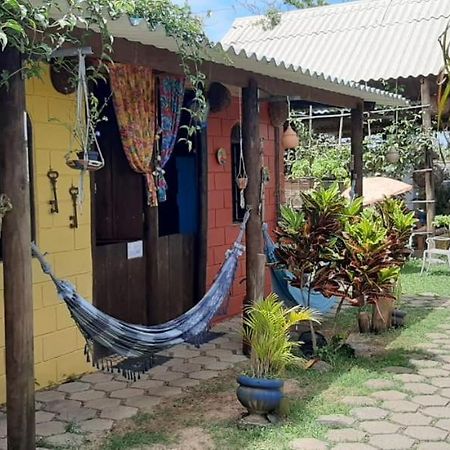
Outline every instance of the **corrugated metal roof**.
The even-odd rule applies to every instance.
[[[362,100],[389,106],[406,105],[406,100],[400,96],[374,88],[352,82],[345,81],[336,77],[326,76],[320,73],[305,69],[301,66],[296,64],[288,64],[283,61],[276,61],[272,58],[242,49],[238,49],[231,45],[225,47],[220,42],[216,45],[205,49],[205,59],[228,66],[278,79],[289,81],[300,85],[313,87],[362,99]],[[109,30],[114,37],[118,37],[167,50],[177,53],[177,46],[174,40],[166,36],[163,30],[150,31],[144,22],[137,26],[131,26],[129,20],[125,17],[109,22]]]
[[[441,49],[439,45],[438,38],[445,29],[450,19],[450,0],[362,0],[354,2],[344,3],[282,13],[280,25],[266,31],[261,24],[261,16],[248,17],[235,20],[231,28],[221,41],[225,48],[232,47],[238,50],[244,49],[248,52],[253,52],[259,57],[273,58],[278,64],[284,62],[347,80],[363,81],[414,77],[438,74],[443,64]]]

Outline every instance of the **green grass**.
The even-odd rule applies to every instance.
[[[426,274],[420,275],[421,264],[422,264],[421,260],[415,259],[408,262],[402,271],[401,280],[401,285],[403,294],[410,295],[429,293],[433,293],[440,296],[450,298],[450,269],[448,265],[431,265],[430,271]]]
[[[338,355],[334,360],[334,367],[330,372],[320,373],[312,370],[302,371],[290,371],[288,376],[298,381],[303,390],[301,396],[291,401],[288,420],[280,426],[264,430],[244,430],[237,428],[235,423],[228,423],[209,425],[208,430],[214,438],[218,448],[226,448],[230,450],[287,450],[291,441],[297,438],[308,437],[324,438],[327,428],[317,425],[316,418],[322,414],[349,413],[350,407],[339,401],[346,395],[366,395],[370,391],[363,385],[367,380],[376,378],[393,379],[393,375],[384,369],[389,366],[409,366],[408,359],[412,353],[423,353],[413,347],[417,344],[424,341],[426,333],[433,331],[440,323],[447,323],[450,319],[450,310],[433,310],[421,308],[410,308],[406,306],[407,314],[407,325],[404,329],[392,331],[376,337],[387,342],[386,351],[378,356],[367,358],[352,358]],[[353,310],[346,310],[342,319],[346,322],[355,316]]]
[[[166,434],[159,432],[149,432],[136,430],[135,431],[131,431],[118,435],[113,433],[100,449],[105,450],[122,450],[140,448],[139,446],[159,444],[169,444],[171,441]]]

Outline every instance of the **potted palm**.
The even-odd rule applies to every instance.
[[[300,322],[314,320],[312,311],[298,307],[287,309],[278,300],[277,296],[272,293],[264,299],[247,308],[244,323],[243,337],[251,349],[249,374],[240,375],[237,380],[238,384],[237,397],[241,404],[248,410],[248,414],[263,416],[271,413],[277,410],[283,397],[283,387],[284,383],[281,378],[287,365],[298,358],[293,354],[294,348],[300,344],[291,340],[290,335],[291,329]]]

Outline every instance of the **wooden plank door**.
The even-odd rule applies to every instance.
[[[127,248],[129,243],[141,240],[143,248],[144,230],[143,211],[146,206],[143,176],[135,172],[130,168],[122,147],[116,118],[111,99],[102,112],[109,120],[99,123],[99,144],[105,160],[105,167],[94,174],[93,181],[93,234],[94,304],[101,310],[117,318],[132,323],[147,324],[146,273],[146,261],[144,255],[129,260]],[[94,93],[100,101],[105,98],[110,98],[110,89],[107,83],[100,82],[94,89]]]

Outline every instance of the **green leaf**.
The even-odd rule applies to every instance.
[[[6,23],[2,25],[2,28],[8,28],[19,33],[24,34],[24,29],[21,24],[19,24],[16,20],[10,19],[11,20],[7,20]]]
[[[5,49],[8,42],[8,40],[7,36],[4,32],[0,31],[0,42],[1,50],[3,51]]]

